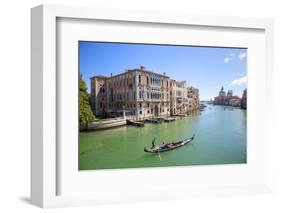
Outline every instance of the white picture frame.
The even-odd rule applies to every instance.
[[[266,177],[253,184],[233,181],[231,185],[218,184],[208,187],[202,187],[195,183],[193,188],[183,186],[182,189],[169,185],[169,189],[172,193],[177,192],[177,196],[163,197],[158,189],[149,196],[139,193],[133,193],[133,189],[130,191],[124,191],[123,197],[118,193],[107,191],[104,193],[100,192],[95,195],[66,195],[62,194],[58,195],[58,186],[60,183],[58,175],[61,169],[58,165],[59,156],[57,142],[58,137],[57,126],[57,109],[58,105],[57,96],[57,90],[59,82],[57,78],[57,42],[56,38],[57,34],[57,22],[58,18],[72,19],[103,20],[124,22],[149,23],[173,26],[197,26],[209,28],[225,28],[231,31],[231,29],[250,29],[263,31],[265,44],[264,53],[264,70],[262,74],[266,78],[258,80],[263,81],[265,86],[263,91],[266,102],[260,110],[265,113],[265,117],[266,134],[264,143],[268,147],[271,133],[274,129],[272,126],[272,111],[265,112],[265,106],[268,109],[273,109],[274,100],[270,92],[274,88],[273,81],[274,77],[273,68],[273,21],[269,19],[246,18],[236,17],[223,17],[166,13],[157,13],[142,11],[128,11],[107,9],[66,6],[42,5],[31,9],[31,54],[32,58],[31,75],[32,84],[31,93],[32,100],[31,107],[32,116],[31,121],[31,199],[33,204],[45,208],[50,207],[84,205],[103,203],[109,203],[150,200],[172,199],[214,195],[248,194],[270,192],[270,170],[265,168],[270,168],[269,161],[264,164],[266,164],[259,173],[264,172]],[[138,171],[134,170],[124,170],[120,171],[116,171],[115,174],[125,176]],[[186,170],[186,168],[179,168],[175,169],[169,168],[174,172]],[[154,172],[150,170],[143,172],[147,175],[154,175]],[[100,173],[98,178],[108,177],[105,173]],[[266,155],[265,150],[259,154]],[[202,169],[211,171],[208,167]],[[162,174],[159,169],[156,173]]]

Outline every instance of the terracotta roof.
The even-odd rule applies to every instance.
[[[109,78],[109,77],[101,75],[96,75],[98,76],[94,76],[89,79],[96,78]]]
[[[145,72],[158,75],[164,77],[169,78],[169,76],[161,74],[151,71],[142,69],[143,68],[137,68],[133,69],[129,69],[124,71],[124,72],[114,75],[113,75],[109,77],[100,75],[91,77],[90,79],[98,77],[96,78],[109,78],[119,76],[126,73],[131,72],[139,71],[140,72]]]
[[[169,76],[165,75],[155,72],[148,70],[144,70],[140,68],[137,68],[133,69],[129,69],[128,72],[134,71],[145,72],[158,75],[164,77],[169,78]]]

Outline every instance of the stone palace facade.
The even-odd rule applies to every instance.
[[[143,120],[147,118],[154,118],[187,113],[199,109],[199,90],[193,87],[188,87],[186,81],[176,81],[171,79],[165,73],[161,74],[146,70],[144,66],[141,66],[140,68],[128,70],[120,74],[108,77],[104,76],[95,76],[91,78],[91,103],[94,114],[104,116],[111,115],[116,116],[120,115],[125,111],[127,115],[136,120]]]

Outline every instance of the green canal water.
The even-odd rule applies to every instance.
[[[102,169],[129,168],[154,167],[172,166],[195,165],[226,164],[231,164],[246,163],[247,158],[246,139],[246,111],[238,108],[208,105],[205,111],[193,115],[185,118],[178,118],[174,122],[158,124],[147,124],[142,128],[130,126],[126,126],[112,129],[94,132],[86,132],[80,133],[79,152],[79,166],[80,170]],[[191,137],[195,133],[195,139],[189,144],[174,150],[157,154],[146,153],[142,150],[146,146],[151,146],[152,139],[156,136],[156,144],[179,140],[187,137]]]

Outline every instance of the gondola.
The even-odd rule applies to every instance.
[[[193,140],[195,136],[194,135],[190,138],[186,138],[186,139],[175,142],[168,143],[164,144],[159,145],[161,146],[149,147],[145,147],[144,150],[145,152],[154,153],[169,151],[180,147],[185,145],[189,143]]]

